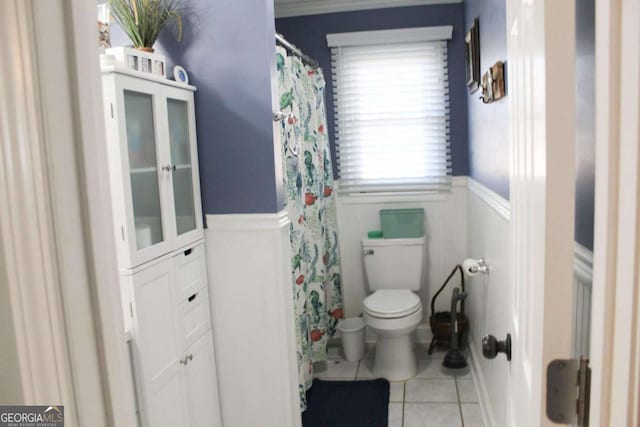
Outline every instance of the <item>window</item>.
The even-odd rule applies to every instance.
[[[449,190],[451,180],[451,160],[449,134],[449,97],[447,63],[447,39],[451,38],[452,27],[428,27],[422,28],[335,34],[328,34],[327,39],[332,52],[332,72],[334,88],[337,163],[341,190],[351,192]]]

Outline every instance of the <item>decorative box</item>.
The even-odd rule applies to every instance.
[[[148,73],[167,78],[166,76],[165,56],[132,48],[121,47],[112,48],[106,49],[105,54],[114,56],[118,66],[131,70],[143,73]]]

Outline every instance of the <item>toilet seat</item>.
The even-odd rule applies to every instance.
[[[421,302],[419,297],[414,293],[408,290],[395,290],[384,289],[376,291],[364,299],[363,304],[363,309],[365,313],[373,317],[389,319],[394,318],[399,318],[409,316],[422,309]]]

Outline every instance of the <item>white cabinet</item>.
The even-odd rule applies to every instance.
[[[187,354],[189,358],[189,362],[185,368],[187,388],[188,408],[191,414],[198,414],[192,418],[191,427],[205,427],[220,426],[219,416],[219,407],[217,403],[213,404],[207,397],[217,393],[217,382],[212,382],[211,379],[216,377],[212,338],[211,334],[205,334],[196,341],[192,346],[187,349]]]
[[[173,249],[187,245],[203,238],[203,230],[199,183],[193,95],[194,87],[156,78],[145,78],[113,68],[103,70],[103,94],[105,102],[105,119],[107,130],[114,219],[120,269],[136,267]]]
[[[198,169],[193,92],[194,87],[152,76],[140,76],[132,72],[106,66],[103,70],[103,91],[108,142],[108,157],[114,221],[114,232],[117,245],[123,313],[129,336],[139,414],[143,427],[173,427],[220,426],[219,402],[210,316]]]
[[[134,359],[136,367],[139,403],[145,425],[156,427],[186,425],[184,421],[189,416],[185,399],[185,378],[182,361],[183,356],[179,320],[176,316],[175,303],[174,268],[171,258],[131,275],[132,289],[131,313]]]
[[[144,425],[150,427],[201,426],[220,426],[220,417],[215,362],[211,330],[208,292],[205,281],[197,277],[204,267],[204,245],[200,242],[196,246],[175,252],[147,264],[124,277],[123,284],[128,290],[124,293],[130,305],[129,320],[139,404]]]

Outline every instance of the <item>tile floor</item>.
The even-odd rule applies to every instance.
[[[418,375],[407,382],[390,382],[389,427],[484,427],[473,378],[470,372],[463,376],[451,377],[440,370],[444,352],[435,352],[431,356],[427,354],[426,347],[420,345],[415,348],[419,360]],[[348,362],[343,358],[339,347],[330,346],[329,350],[328,361],[314,366],[315,376],[321,379],[348,380],[373,379],[372,369],[374,349],[370,348],[361,362]]]

